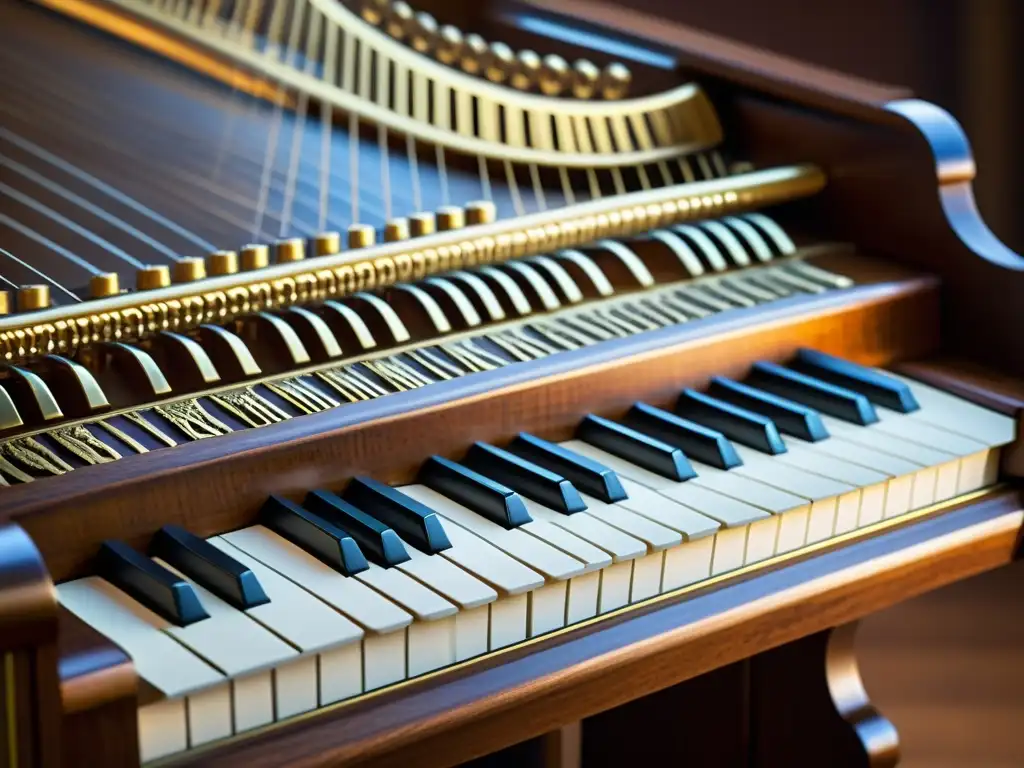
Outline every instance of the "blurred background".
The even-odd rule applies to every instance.
[[[1024,22],[1024,1],[1008,0],[616,0],[620,3],[720,35],[872,80],[910,88],[916,96],[943,106],[963,124],[973,146],[978,172],[975,190],[982,216],[999,237],[1018,253],[1024,253]],[[1024,562],[894,607],[863,622],[858,639],[864,682],[874,702],[899,729],[904,757],[900,768],[1019,768],[1024,765],[1024,610]]]

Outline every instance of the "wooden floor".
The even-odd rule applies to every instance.
[[[876,705],[899,729],[903,751],[902,768],[1019,768],[1024,765],[1024,561],[894,607],[863,622],[858,638],[862,672],[867,689]]]

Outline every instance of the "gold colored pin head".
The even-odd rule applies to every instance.
[[[264,268],[269,265],[269,250],[266,245],[258,244],[249,244],[242,248],[240,252],[240,261],[241,269],[245,271],[255,270]]]
[[[457,28],[451,25],[445,25],[440,29],[436,51],[436,56],[438,60],[447,65],[451,66],[455,66],[460,60],[463,48],[463,37],[461,31]]]
[[[11,299],[9,291],[5,290],[0,290],[0,315],[6,315],[10,313],[11,309]]]
[[[17,294],[17,307],[19,311],[30,311],[44,309],[50,306],[51,301],[50,296],[50,290],[48,285],[37,284],[35,285],[24,285],[19,288]]]
[[[363,224],[353,224],[348,229],[348,247],[354,249],[367,247],[375,244],[376,240],[376,233],[374,229],[371,225]]]
[[[321,256],[332,255],[340,252],[342,247],[341,240],[341,233],[334,231],[319,233],[313,240],[313,248],[316,256]]]
[[[436,230],[436,221],[433,213],[426,212],[413,214],[409,219],[411,233],[413,237],[418,237],[433,234]]]
[[[104,273],[95,275],[90,278],[90,295],[94,298],[101,298],[120,294],[119,279],[117,273]]]
[[[491,223],[496,220],[496,207],[494,203],[490,201],[474,201],[469,203],[465,206],[466,220],[468,224],[473,225],[486,224]]]
[[[157,289],[166,287],[171,284],[170,269],[164,265],[151,265],[139,269],[136,274],[136,288],[141,291]]]
[[[597,91],[598,83],[601,73],[598,67],[587,59],[580,59],[575,62],[572,75],[572,91],[574,96],[579,99],[591,99]]]
[[[484,74],[491,82],[502,83],[511,75],[516,63],[515,54],[507,44],[500,42],[495,42],[490,45],[490,49],[485,60]]]
[[[465,225],[465,212],[461,207],[455,206],[447,206],[438,210],[436,217],[437,227],[439,231],[449,231],[463,228]]]
[[[176,262],[173,268],[174,282],[179,283],[193,282],[206,278],[205,262],[202,258],[189,257]]]
[[[369,23],[376,26],[381,24],[388,10],[390,4],[389,0],[366,0],[363,4],[361,17]]]
[[[601,91],[604,98],[608,100],[612,100],[625,98],[628,92],[632,77],[630,70],[623,64],[615,62],[605,67],[601,79]]]
[[[464,72],[474,75],[483,74],[489,50],[488,43],[479,34],[471,33],[464,37],[460,61],[460,65]]]
[[[558,96],[569,84],[571,77],[569,66],[565,59],[560,56],[552,54],[544,57],[538,81],[541,92],[549,96]]]
[[[239,268],[238,261],[238,256],[236,252],[228,250],[221,250],[211,253],[207,258],[207,270],[209,274],[215,276],[228,275],[237,273]]]
[[[439,40],[438,25],[433,16],[428,13],[422,12],[416,14],[412,29],[411,46],[420,53],[427,53],[436,46]]]
[[[300,238],[289,238],[278,242],[275,246],[275,255],[278,263],[288,263],[300,261],[305,258],[305,242]]]
[[[391,12],[386,22],[385,27],[388,34],[394,38],[400,40],[404,38],[408,32],[409,33],[414,22],[414,13],[410,5],[402,0],[399,0],[391,4]]]
[[[514,88],[525,91],[530,90],[538,83],[542,67],[542,61],[538,54],[530,50],[521,50],[516,58],[510,83]]]
[[[387,222],[383,235],[386,242],[396,242],[405,240],[410,237],[410,224],[408,219],[404,218],[397,218]]]

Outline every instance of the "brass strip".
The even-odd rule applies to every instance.
[[[2,473],[6,473],[11,476],[20,483],[34,482],[34,478],[6,459],[3,455],[0,455],[0,470],[3,470],[0,474],[0,479],[6,487],[10,485],[4,477]],[[2,454],[2,450],[0,450],[0,454]]]
[[[155,410],[170,421],[183,433],[194,440],[199,440],[228,434],[233,431],[227,426],[206,411],[196,399],[191,399],[155,406]]]
[[[14,653],[9,651],[4,654],[5,705],[7,714],[6,722],[8,746],[8,757],[10,768],[17,768],[18,764],[16,699],[15,680]]]
[[[76,455],[88,464],[93,465],[105,463],[122,458],[121,454],[100,440],[83,425],[77,425],[56,430],[51,433],[51,437],[67,450]]]
[[[1000,483],[854,530],[760,562],[740,567],[647,599],[520,642],[428,673],[364,693],[343,701],[313,710],[212,743],[155,761],[149,765],[155,768],[171,765],[185,754],[193,756],[255,736],[260,736],[327,713],[331,713],[441,677],[464,670],[483,661],[502,657],[584,628],[646,608],[672,601],[698,590],[703,590],[774,568],[817,553],[861,540],[897,527],[901,527],[959,505],[977,501],[1006,489],[1007,485]]]
[[[122,340],[140,339],[160,330],[183,332],[212,321],[225,322],[246,313],[317,301],[388,286],[397,281],[397,262],[409,260],[416,278],[473,265],[487,264],[577,246],[604,238],[629,236],[678,222],[768,206],[817,193],[825,187],[825,174],[810,164],[762,170],[732,177],[625,194],[458,230],[440,232],[412,240],[396,242],[224,276],[147,291],[127,293],[77,304],[0,317],[0,359],[11,362],[33,357],[48,349],[64,355],[83,345],[101,341],[116,327]]]
[[[142,415],[143,411],[129,411],[124,413],[125,417],[147,432],[152,436],[165,444],[169,447],[175,447],[179,443],[169,436],[156,426],[147,420]]]

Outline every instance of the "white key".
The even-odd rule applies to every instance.
[[[259,525],[225,534],[222,538],[343,613],[370,633],[364,638],[363,651],[365,672],[363,686],[366,691],[404,679],[406,671],[406,628],[413,622],[412,615],[358,580],[344,576],[270,530]]]
[[[662,585],[662,592],[668,592],[709,578],[711,574],[712,558],[715,541],[715,536],[708,536],[682,544],[665,552],[665,561]]]
[[[915,418],[943,428],[949,431],[969,437],[990,447],[1007,445],[1016,439],[1016,423],[1014,419],[923,383],[888,371],[880,371],[886,375],[908,384],[922,409],[909,414]]]
[[[392,602],[410,612],[419,621],[428,621],[453,616],[459,610],[456,606],[402,571],[397,568],[384,568],[370,561],[368,570],[356,574],[355,578],[378,591]]]
[[[570,587],[566,612],[566,624],[569,625],[596,616],[598,611],[598,603],[602,574],[597,571],[572,578],[570,582]]]
[[[619,477],[628,498],[615,504],[678,532],[687,540],[695,539],[712,534],[720,528],[721,524],[717,521],[683,505],[673,502],[663,495],[625,477]]]
[[[297,650],[250,617],[227,603],[159,558],[152,558],[154,562],[175,573],[191,584],[208,614],[208,618],[183,627],[170,626],[166,631],[233,679],[234,714],[236,731],[259,726],[273,721],[276,710],[292,714],[305,703],[307,697],[298,692],[299,686],[289,685],[275,686],[272,672],[275,667],[284,667],[297,659]],[[298,701],[289,697],[298,695]],[[315,685],[315,675],[311,682]]]
[[[646,544],[648,550],[655,552],[670,548],[681,543],[683,539],[682,533],[672,527],[663,525],[646,516],[635,513],[620,504],[609,504],[586,494],[580,494],[587,505],[587,510],[583,513],[592,516],[632,537]],[[678,509],[678,505],[671,505]]]
[[[529,513],[534,520],[548,523],[557,526],[594,545],[612,556],[614,562],[623,562],[646,554],[647,546],[641,541],[625,534],[586,512],[580,512],[570,515],[562,514],[524,497],[523,501]]]
[[[208,542],[252,570],[271,602],[246,610],[248,615],[305,653],[315,653],[320,655],[319,672],[308,695],[312,703],[307,709],[325,705],[361,693],[362,651],[360,640],[365,636],[362,629],[333,608],[221,537],[212,537]]]
[[[452,615],[441,619],[429,621],[416,621],[408,628],[408,676],[413,677],[454,664],[456,660],[456,616]]]
[[[633,568],[630,595],[630,602],[635,603],[657,595],[661,592],[662,579],[664,570],[665,556],[665,551],[656,551],[633,560]]]
[[[598,613],[604,613],[629,605],[633,565],[631,561],[617,563],[607,568],[602,572],[602,576],[598,604]]]
[[[143,761],[153,760],[188,748],[190,725],[194,726],[196,738],[208,740],[230,736],[232,732],[230,684],[222,673],[165,633],[170,623],[100,577],[92,576],[59,585],[56,590],[60,603],[72,613],[121,647],[131,658],[139,676],[167,698],[142,706],[138,714],[140,754]],[[200,701],[205,723],[188,722],[186,696]],[[191,747],[203,742],[193,740]]]
[[[920,420],[913,418],[913,414],[902,414],[877,406],[875,407],[880,421],[869,428],[897,436],[917,443],[944,451],[960,457],[979,452],[988,446],[976,440],[954,433]]]
[[[540,517],[534,517],[533,521],[522,526],[518,529],[530,534],[570,556],[582,563],[584,573],[599,570],[611,564],[613,560],[612,556],[568,528],[556,524]],[[528,503],[527,508],[531,508]]]
[[[456,502],[422,485],[401,486],[398,490],[425,504],[445,519],[452,521],[512,556],[550,579],[565,579],[581,573],[585,570],[583,563],[539,539],[518,529],[507,530]]]

